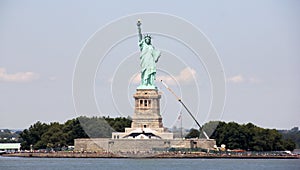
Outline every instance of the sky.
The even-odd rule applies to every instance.
[[[168,14],[184,19],[199,29],[209,40],[217,52],[225,73],[226,85],[226,99],[223,111],[220,115],[219,120],[229,122],[246,123],[250,122],[261,127],[281,129],[290,129],[296,126],[300,126],[299,116],[300,112],[300,47],[300,2],[296,0],[281,1],[277,0],[227,1],[148,1],[82,1],[60,0],[46,1],[30,0],[26,1],[6,0],[0,0],[0,128],[23,129],[38,121],[45,122],[62,122],[80,116],[75,110],[73,102],[72,89],[72,83],[74,70],[81,51],[93,35],[113,21],[117,19],[139,13],[151,12]],[[120,116],[133,116],[133,95],[138,84],[138,78],[139,67],[137,37],[130,37],[115,46],[107,55],[98,68],[95,78],[95,99],[101,111],[99,115]],[[211,99],[209,78],[202,63],[195,60],[195,55],[181,44],[169,38],[158,35],[153,35],[153,45],[163,52],[158,64],[157,79],[164,79],[168,84],[185,102],[201,123],[205,123]],[[161,108],[164,125],[168,127],[176,126],[178,114],[182,111],[185,116],[183,120],[184,127],[189,128],[196,126],[173,96],[157,81],[158,88],[162,93],[162,99]],[[143,25],[142,29],[147,29],[147,24],[141,17]],[[135,23],[124,23],[131,24],[135,28]],[[104,44],[99,44],[100,49]],[[158,30],[161,25],[157,24]]]

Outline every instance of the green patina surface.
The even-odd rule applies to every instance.
[[[150,35],[145,35],[144,38],[141,32],[141,22],[139,21],[137,22],[139,37],[139,45],[141,53],[140,54],[141,77],[141,83],[139,87],[136,89],[156,89],[155,83],[156,77],[156,63],[157,63],[160,56],[160,51],[154,48],[154,47],[151,43],[151,39]]]

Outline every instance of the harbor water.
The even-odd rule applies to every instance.
[[[178,170],[185,169],[183,170],[206,169],[243,169],[256,170],[260,169],[269,170],[300,170],[300,159],[126,159],[104,158],[32,158],[10,157],[0,157],[0,170],[32,170],[36,169],[45,170],[66,170],[73,169],[71,170],[94,169],[100,169],[107,170],[111,169],[128,170],[137,169],[148,170],[157,169],[166,170],[170,169],[174,170]]]

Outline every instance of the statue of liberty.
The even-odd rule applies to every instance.
[[[156,63],[157,63],[160,56],[160,51],[154,48],[154,47],[151,43],[151,36],[147,34],[143,37],[141,31],[141,23],[139,19],[137,23],[138,28],[139,42],[140,52],[141,50],[140,56],[141,76],[141,83],[138,89],[156,89],[155,83],[156,75]]]

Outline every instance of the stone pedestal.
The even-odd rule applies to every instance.
[[[132,122],[131,128],[148,128],[161,132],[163,131],[163,127],[162,118],[160,114],[160,100],[161,96],[156,89],[152,89],[150,90],[137,90],[136,94],[134,94],[135,104],[135,109]]]
[[[137,139],[173,139],[173,133],[165,132],[162,121],[162,118],[160,112],[160,101],[161,95],[157,89],[137,89],[136,93],[133,96],[135,100],[135,104],[134,115],[133,113],[131,128],[125,128],[125,133],[116,132],[112,134],[112,138],[115,139],[127,138],[130,139],[132,138]]]

